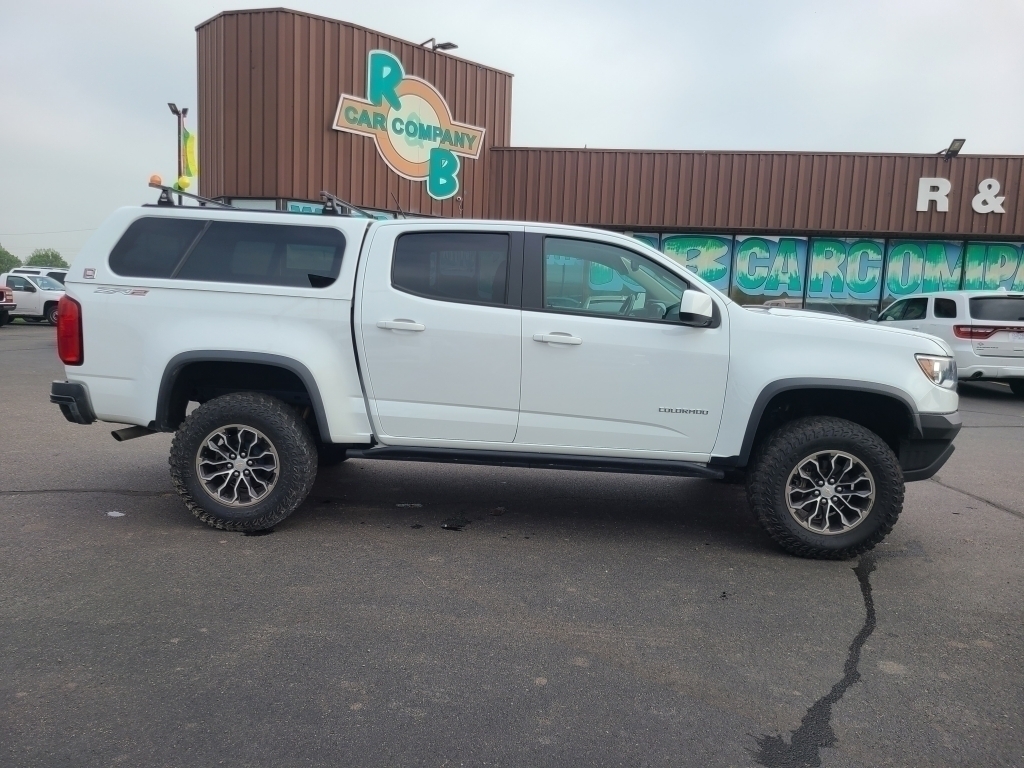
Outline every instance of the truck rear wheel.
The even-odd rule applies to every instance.
[[[758,451],[748,478],[747,492],[750,505],[763,528],[779,546],[796,556],[825,559],[846,559],[872,549],[892,530],[902,509],[904,494],[903,474],[896,455],[879,436],[855,423],[834,417],[808,417],[785,424],[767,438]]]
[[[308,427],[294,410],[277,399],[260,393],[242,392],[216,397],[197,408],[178,429],[173,441],[169,458],[172,482],[186,505],[197,518],[215,528],[231,531],[256,531],[270,528],[287,518],[307,497],[316,477],[317,457],[316,445]]]

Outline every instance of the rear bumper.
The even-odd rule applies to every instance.
[[[899,459],[906,482],[925,480],[933,476],[946,462],[954,450],[953,440],[961,429],[962,421],[958,412],[947,414],[920,414],[921,437],[900,441]]]
[[[1024,378],[1024,357],[990,356],[978,355],[972,352],[968,355],[958,355],[957,361],[958,375],[959,380],[987,379]]]
[[[90,424],[96,421],[96,416],[91,404],[86,387],[82,383],[63,381],[53,381],[51,387],[50,402],[59,405],[61,411],[68,421],[80,424]]]
[[[0,312],[7,311],[14,311],[17,307],[17,303],[4,303],[0,302]]]

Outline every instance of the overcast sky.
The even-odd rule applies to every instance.
[[[447,3],[395,0],[385,2],[290,1],[287,7],[350,21],[415,42],[431,37],[457,42],[459,56],[514,73],[512,142],[516,145],[681,149],[936,152],[955,137],[967,137],[966,154],[1024,154],[1024,6],[1020,0],[850,0],[846,2],[702,0],[556,0]],[[262,6],[225,0],[75,0],[0,0],[0,244],[22,258],[38,247],[55,247],[71,260],[90,233],[114,208],[155,198],[145,184],[151,172],[172,180],[175,170],[175,123],[165,103],[196,107],[195,25],[224,9]]]

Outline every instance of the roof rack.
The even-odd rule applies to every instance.
[[[351,212],[357,213],[367,218],[374,219],[378,218],[369,212],[354,205],[324,190],[320,192],[320,197],[325,203],[321,214],[328,215],[345,215],[341,209],[346,208]]]
[[[150,179],[148,186],[162,190],[157,202],[157,206],[174,206],[176,205],[173,199],[173,194],[190,198],[198,201],[201,206],[211,205],[234,210],[234,206],[187,192],[163,185],[159,176],[155,176]]]

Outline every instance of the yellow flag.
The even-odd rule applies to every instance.
[[[188,177],[194,177],[198,175],[197,151],[196,142],[196,135],[185,130],[183,130],[182,145],[183,168],[182,175]]]

